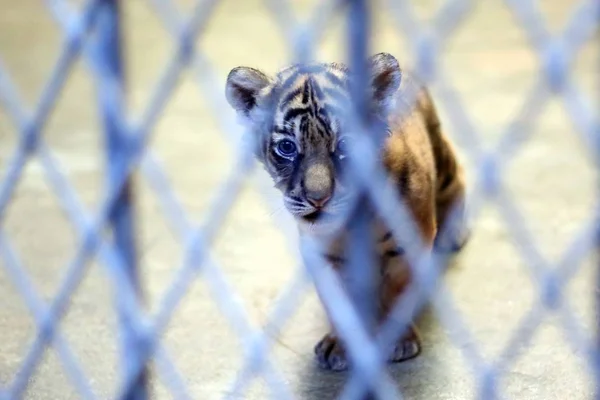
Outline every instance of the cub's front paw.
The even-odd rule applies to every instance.
[[[420,354],[421,350],[421,341],[414,327],[411,327],[408,333],[399,339],[396,343],[388,359],[389,362],[396,363],[406,361],[416,357]]]
[[[340,371],[348,370],[349,363],[345,351],[339,338],[332,334],[327,334],[318,342],[314,349],[320,367],[327,370]]]

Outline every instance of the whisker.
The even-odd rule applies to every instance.
[[[302,202],[286,201],[285,202],[286,205],[294,206],[305,207],[303,203]]]
[[[283,212],[284,211],[286,211],[286,209],[283,204],[278,206],[274,207],[268,212],[269,217],[273,217]]]

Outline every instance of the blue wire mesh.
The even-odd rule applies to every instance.
[[[556,264],[544,259],[525,223],[526,219],[502,184],[502,170],[531,136],[532,124],[552,95],[560,98],[593,159],[597,159],[599,124],[588,99],[571,80],[569,67],[583,44],[598,29],[599,2],[590,0],[578,3],[563,34],[551,36],[533,0],[505,1],[520,22],[540,60],[540,77],[526,96],[519,114],[507,125],[495,151],[484,151],[476,128],[465,111],[465,106],[445,75],[438,59],[444,45],[475,5],[469,0],[447,0],[427,26],[418,22],[409,1],[388,1],[385,5],[413,47],[416,74],[429,85],[437,102],[447,109],[455,141],[465,149],[479,176],[470,196],[470,211],[475,217],[486,201],[495,202],[538,290],[538,300],[520,322],[498,358],[492,362],[484,360],[443,281],[438,279],[448,259],[444,254],[426,255],[422,243],[414,243],[415,227],[402,200],[386,180],[382,168],[376,162],[376,144],[362,132],[369,129],[350,109],[346,118],[355,118],[356,143],[363,156],[352,158],[354,175],[403,245],[416,280],[399,301],[374,341],[367,335],[363,319],[337,277],[317,254],[327,245],[306,239],[301,245],[303,259],[294,278],[280,296],[263,330],[254,328],[209,249],[255,161],[242,138],[244,129],[233,122],[217,73],[201,50],[195,46],[219,1],[202,0],[184,17],[169,0],[148,0],[176,45],[141,116],[130,122],[116,101],[124,96],[123,82],[106,67],[112,61],[107,50],[101,51],[87,34],[95,30],[102,35],[102,17],[119,21],[114,0],[88,0],[79,13],[62,0],[46,0],[47,8],[64,32],[63,47],[52,74],[34,111],[27,110],[0,59],[0,102],[20,135],[0,188],[0,213],[3,217],[28,159],[36,155],[41,162],[46,178],[79,235],[80,244],[55,298],[47,305],[38,297],[6,233],[0,227],[0,253],[9,276],[36,320],[38,334],[15,379],[1,396],[20,399],[47,346],[54,346],[71,381],[83,399],[96,397],[57,325],[68,307],[70,297],[86,273],[86,260],[97,253],[120,294],[119,309],[128,317],[122,322],[125,335],[130,335],[135,346],[124,349],[122,381],[115,398],[132,398],[136,390],[145,397],[141,375],[152,358],[159,363],[158,373],[176,398],[192,398],[180,374],[160,340],[174,311],[200,271],[219,307],[239,335],[246,351],[240,369],[227,394],[232,398],[241,397],[253,377],[263,374],[275,399],[295,398],[282,375],[267,355],[272,339],[265,333],[279,330],[297,307],[300,295],[312,281],[332,316],[337,331],[343,339],[356,370],[339,398],[360,399],[368,391],[385,400],[403,397],[386,370],[382,351],[389,347],[427,300],[431,301],[437,316],[453,335],[452,340],[468,344],[460,348],[477,381],[480,399],[503,398],[498,382],[506,368],[528,344],[547,313],[555,313],[572,349],[585,356],[593,375],[598,377],[598,350],[592,338],[586,336],[562,292],[588,252],[596,246],[598,214],[583,227]],[[222,131],[231,134],[236,161],[215,196],[206,218],[201,224],[192,223],[178,200],[157,157],[146,146],[158,117],[165,107],[183,70],[190,67],[202,92],[208,94]],[[107,122],[124,135],[117,146],[108,147],[108,158],[122,157],[97,213],[87,212],[40,133],[73,64],[82,56],[99,86],[99,108],[105,112]],[[184,261],[163,294],[157,313],[149,316],[141,307],[135,285],[127,275],[132,266],[122,257],[123,245],[110,243],[101,234],[116,208],[133,206],[119,196],[138,166],[155,194],[177,238],[184,244]],[[337,11],[346,11],[349,20],[348,45],[354,51],[349,64],[357,66],[367,54],[364,47],[368,41],[368,1],[346,1],[322,1],[306,24],[297,21],[289,1],[266,1],[268,6],[299,62],[309,61],[329,18]]]

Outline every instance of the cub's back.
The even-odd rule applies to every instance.
[[[404,191],[409,190],[413,191],[419,186],[430,186],[436,179],[435,143],[440,140],[432,131],[434,126],[439,124],[435,108],[426,88],[408,73],[403,73],[402,82],[395,96],[394,102],[391,106],[388,120],[390,132],[384,151],[384,164],[390,173],[400,179]]]

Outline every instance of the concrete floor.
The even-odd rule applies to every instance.
[[[520,322],[536,302],[536,285],[500,214],[492,204],[476,217],[474,237],[446,279],[459,317],[471,334],[455,341],[456,327],[442,324],[432,312],[423,319],[424,351],[420,358],[389,369],[407,399],[475,399],[478,389],[471,366],[461,350],[474,342],[485,361],[497,360]],[[556,263],[591,214],[597,182],[591,159],[560,101],[551,100],[534,125],[534,136],[514,154],[504,173],[505,183],[543,255]],[[494,144],[523,102],[524,95],[538,77],[537,63],[515,18],[497,2],[481,2],[449,41],[442,59],[446,72],[486,145]],[[227,219],[214,246],[214,255],[253,325],[264,325],[279,295],[294,277],[295,251],[286,238],[292,227],[263,173],[254,174]],[[212,101],[200,92],[188,71],[156,124],[152,145],[191,221],[201,221],[216,189],[227,173],[232,157],[227,136],[219,129],[211,110]],[[194,399],[218,399],[227,394],[242,363],[242,344],[214,301],[204,280],[196,280],[176,311],[164,337],[164,344]],[[35,288],[46,301],[54,296],[78,241],[75,233],[45,181],[39,162],[31,161],[5,215],[3,224]],[[506,368],[498,385],[507,399],[589,399],[593,394],[593,382],[582,354],[555,316],[548,315],[535,335],[523,347],[519,357]],[[94,89],[84,64],[78,61],[44,133],[62,167],[84,203],[93,211],[101,198],[104,163],[94,100]],[[60,327],[99,398],[115,396],[119,370],[112,288],[104,269],[93,261]],[[233,1],[221,1],[199,44],[214,64],[222,84],[229,69],[242,64],[259,67],[271,72],[287,63],[291,54],[275,24],[259,0]],[[28,104],[34,104],[57,56],[61,34],[37,0],[0,0],[0,56]],[[276,339],[270,355],[291,391],[300,399],[332,399],[341,388],[347,375],[319,372],[312,359],[312,347],[325,331],[322,310],[309,286]],[[144,1],[131,1],[126,3],[129,93],[134,115],[143,109],[172,50],[172,43]],[[146,181],[139,180],[139,238],[146,291],[153,309],[174,275],[182,257],[182,245],[171,232]],[[0,270],[0,388],[11,383],[35,335],[34,321],[4,268]],[[594,262],[590,254],[564,290],[571,314],[585,337],[593,335]],[[49,350],[33,377],[25,397],[32,399],[78,399],[54,350]],[[383,11],[377,13],[373,51],[389,51],[410,65],[409,46]],[[589,43],[573,65],[573,76],[581,91],[591,99],[597,88],[597,44]],[[323,60],[344,60],[343,23],[339,17],[331,24],[318,51]],[[0,172],[5,173],[8,159],[15,145],[14,130],[0,109]],[[544,2],[542,10],[553,30],[564,26],[572,1]],[[261,399],[270,397],[269,386],[259,377],[238,398]],[[155,386],[155,398],[175,398],[159,379]],[[419,15],[426,18],[434,7],[432,1],[419,1]],[[451,136],[460,137],[450,123],[446,106],[439,105]],[[297,1],[298,11],[306,11],[317,2]],[[192,2],[178,2],[182,9],[190,8]]]

